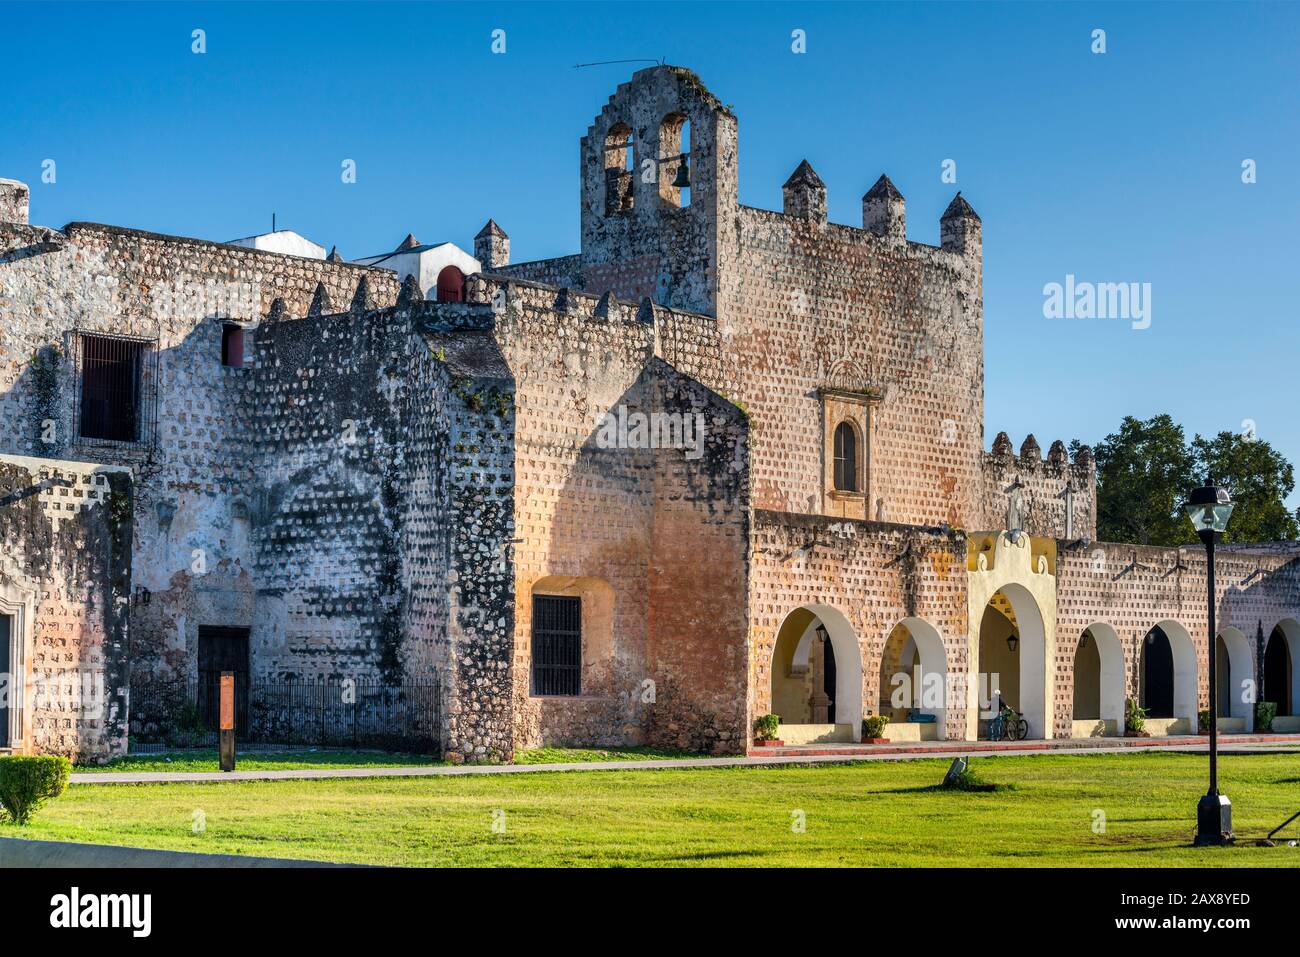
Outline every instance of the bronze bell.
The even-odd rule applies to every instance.
[[[690,187],[690,183],[687,154],[682,154],[672,186],[679,189]]]

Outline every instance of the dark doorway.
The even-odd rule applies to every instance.
[[[1143,643],[1141,668],[1142,674],[1142,704],[1151,718],[1174,718],[1174,671],[1172,649],[1167,635],[1158,627],[1151,630],[1145,637]]]
[[[1265,651],[1263,700],[1275,702],[1277,706],[1277,715],[1286,716],[1294,714],[1292,696],[1292,663],[1285,635],[1280,628],[1275,628],[1269,638]]]
[[[220,704],[219,683],[222,671],[235,672],[235,720],[237,733],[247,728],[249,667],[249,629],[213,626],[199,626],[197,703],[204,726],[209,729],[218,729]]]
[[[8,684],[4,694],[0,696],[0,747],[8,747],[10,743],[10,711],[9,700],[11,696],[21,693],[22,683],[16,675],[12,674],[10,665],[13,660],[12,652],[13,618],[7,615],[0,615],[0,654]]]
[[[827,713],[829,723],[835,724],[837,718],[836,703],[836,664],[832,641],[828,635],[823,641],[823,691],[828,700]]]
[[[465,302],[465,282],[464,275],[455,265],[448,265],[441,270],[436,281],[436,299],[440,302]]]

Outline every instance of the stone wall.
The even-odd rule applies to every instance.
[[[863,230],[742,207],[738,210],[734,258],[722,262],[727,275],[717,313],[727,352],[738,366],[739,398],[753,420],[754,496],[756,507],[802,513],[827,513],[824,477],[830,464],[819,389],[837,389],[874,396],[867,438],[866,517],[891,522],[969,527],[974,518],[983,411],[981,272],[978,254],[883,239]]]
[[[348,304],[361,278],[366,276],[372,299],[391,304],[398,288],[392,272],[95,224],[73,223],[58,231],[30,226],[0,226],[0,416],[8,427],[0,431],[0,451],[130,466],[135,481],[133,659],[136,673],[194,677],[199,625],[250,626],[256,599],[251,536],[252,369],[222,366],[220,318],[255,325],[281,297],[292,315]],[[78,437],[74,331],[138,337],[148,343],[144,369],[145,412],[157,411],[152,442],[88,442]]]
[[[10,703],[9,747],[25,752],[61,754],[78,761],[99,761],[125,752],[127,747],[130,589],[132,566],[132,492],[129,470],[87,463],[0,455],[0,613],[10,617],[11,660],[4,667]]]
[[[717,349],[708,347],[712,319],[532,284],[481,279],[471,284],[471,298],[495,305],[497,339],[518,383],[516,445],[514,706],[517,747],[546,743],[631,744],[651,742],[733,751],[743,746],[744,569],[747,478],[744,417],[738,409],[656,356],[659,343],[674,357],[690,350],[690,365],[721,364]],[[531,669],[532,603],[534,594],[575,595],[583,599],[584,633],[582,695],[575,697],[532,695]],[[601,415],[656,414],[704,416],[699,447],[653,448],[601,444]]]
[[[966,539],[960,531],[799,515],[761,510],[754,512],[750,587],[750,719],[771,711],[772,665],[776,642],[783,624],[794,609],[809,606],[832,609],[846,619],[857,641],[862,673],[862,700],[870,711],[881,698],[882,665],[887,641],[897,625],[907,619],[921,619],[939,632],[948,673],[964,675],[969,667],[967,648],[967,600]],[[965,732],[965,703],[959,695],[949,703],[945,724],[947,737],[960,740]],[[837,670],[856,664],[837,660]]]
[[[259,482],[255,514],[258,596],[252,636],[254,664],[260,673],[377,679],[389,684],[439,683],[443,689],[438,738],[450,759],[509,759],[513,750],[507,704],[510,700],[509,645],[512,632],[510,540],[513,533],[513,384],[494,342],[481,332],[439,333],[439,329],[481,324],[488,311],[470,306],[421,302],[414,293],[390,310],[369,310],[285,320],[274,312],[258,329],[254,395],[255,472]]]
[[[447,386],[441,390],[449,430],[440,457],[447,462],[445,506],[418,500],[405,547],[408,565],[420,565],[432,572],[421,588],[408,578],[408,602],[417,602],[422,594],[447,595],[447,626],[428,632],[446,643],[444,727],[444,755],[453,760],[512,760],[514,748],[512,655],[515,631],[515,488],[516,391],[513,377],[491,332],[462,330],[451,334],[425,334],[429,349],[420,359],[434,375],[445,371]],[[472,307],[425,305],[419,307],[426,316],[423,327],[445,330],[468,324],[479,311]],[[419,527],[438,526],[447,546],[445,553],[413,538]],[[432,417],[428,401],[412,402],[407,428],[413,433]],[[440,581],[435,567],[445,560],[446,573]]]
[[[583,288],[581,265],[581,256],[577,255],[556,258],[493,266],[489,271],[493,277],[516,279],[559,287]]]
[[[1033,536],[1093,540],[1096,534],[1096,482],[1095,465],[1091,450],[1086,447],[1079,449],[1072,464],[1062,441],[1053,442],[1045,459],[1033,435],[1026,437],[1019,455],[1014,454],[1010,440],[1005,433],[999,433],[990,452],[983,455],[981,481],[982,498],[978,504],[978,529],[1006,528],[1012,496],[1018,497],[1019,527]],[[1067,508],[1073,510],[1067,519]]]
[[[1068,736],[1074,695],[1074,662],[1084,630],[1099,624],[1112,628],[1122,649],[1125,697],[1138,697],[1142,641],[1152,628],[1172,621],[1188,634],[1195,657],[1197,709],[1209,707],[1206,557],[1202,546],[1170,548],[1099,542],[1088,544],[1061,541],[1056,552],[1058,581],[1055,704],[1055,736]],[[1230,668],[1234,694],[1246,678],[1259,685],[1264,645],[1277,625],[1295,623],[1300,606],[1300,546],[1290,543],[1278,546],[1224,546],[1216,551],[1216,624],[1220,634],[1228,634],[1233,644],[1242,643],[1244,668]]]
[[[970,526],[982,519],[980,481],[983,406],[982,259],[979,218],[959,195],[941,222],[942,248],[909,242],[899,234],[825,223],[825,189],[809,166],[797,186],[818,192],[815,202],[794,203],[785,214],[741,206],[738,202],[737,118],[688,71],[667,66],[643,70],[618,87],[582,141],[582,287],[591,294],[613,291],[622,298],[652,297],[655,302],[715,317],[730,383],[701,379],[742,405],[751,415],[755,505],[773,510],[824,514],[832,511],[823,497],[827,457],[819,389],[838,388],[878,395],[870,425],[865,517],[897,522]],[[674,185],[677,150],[689,150],[690,203]],[[679,125],[689,120],[689,144],[682,142]]]

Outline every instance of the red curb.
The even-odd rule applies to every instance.
[[[931,754],[937,756],[977,752],[1058,751],[1065,753],[1084,748],[1099,748],[1119,751],[1129,748],[1170,747],[1205,744],[1205,738],[1200,735],[1179,735],[1181,736],[1136,738],[1116,737],[1004,743],[952,741],[927,746],[913,745],[866,744],[833,748],[795,745],[750,750],[747,754],[769,757],[826,756],[859,756],[889,754]],[[1234,734],[1219,736],[1223,745],[1300,742],[1300,734]]]

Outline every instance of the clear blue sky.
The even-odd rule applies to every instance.
[[[577,142],[614,87],[642,64],[572,69],[579,62],[646,56],[690,67],[740,116],[741,200],[779,209],[781,183],[805,156],[828,185],[832,220],[860,224],[859,196],[885,171],[907,197],[910,238],[935,243],[940,213],[958,187],[984,218],[987,446],[996,432],[1096,442],[1126,415],[1173,414],[1191,433],[1241,429],[1243,419],[1300,464],[1296,366],[1300,356],[1300,308],[1294,295],[1300,230],[1300,7],[1283,4],[831,4],[285,4],[4,6],[6,92],[0,104],[0,175],[31,182],[33,221],[55,227],[78,218],[223,241],[267,230],[271,217],[350,258],[391,249],[407,234],[465,245],[489,215],[507,229],[515,261],[578,251]],[[1069,273],[1084,281],[1152,283],[1152,326],[1136,331],[1124,320],[1045,320],[1042,289]],[[939,180],[944,159],[957,160],[957,187]],[[58,183],[41,184],[41,162],[56,159]],[[1257,161],[1258,183],[1241,183],[1242,159]],[[490,52],[492,29],[506,29],[507,53]],[[1090,52],[1092,29],[1106,29],[1107,53]],[[342,160],[357,161],[357,184],[340,182]],[[191,53],[191,30],[206,30],[207,53]],[[807,33],[807,53],[791,53],[791,30]]]

